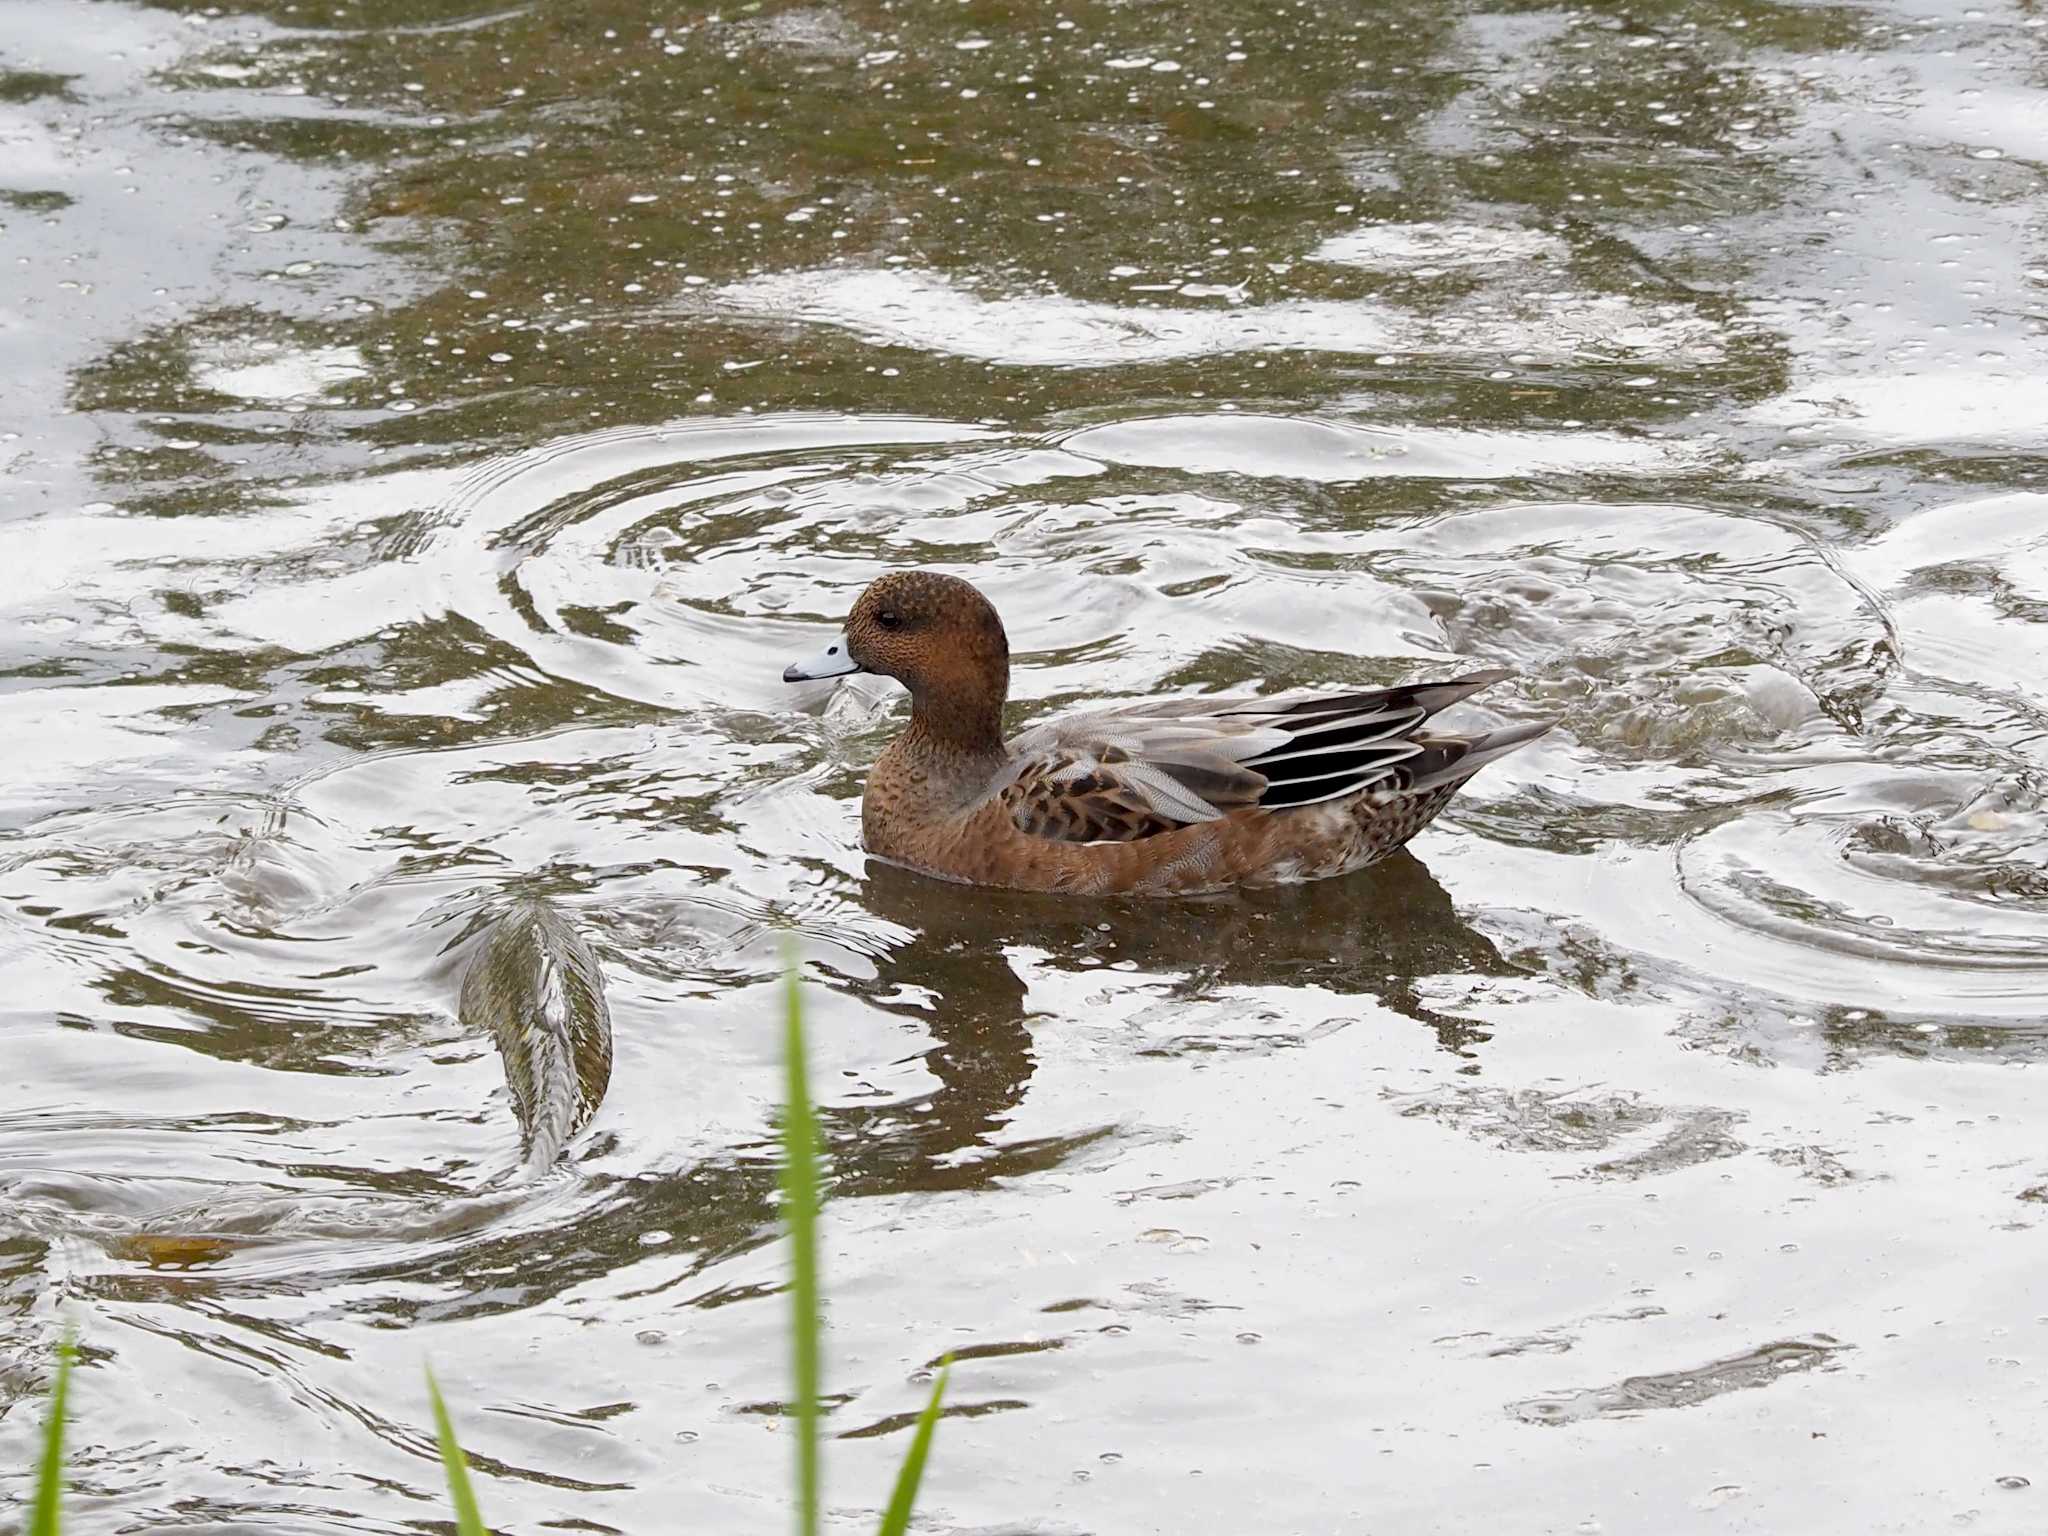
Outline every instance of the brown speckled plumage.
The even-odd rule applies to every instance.
[[[912,722],[876,761],[863,801],[863,839],[871,852],[937,876],[975,884],[1073,893],[1166,895],[1324,878],[1360,868],[1395,851],[1429,823],[1471,774],[1549,728],[1542,722],[1469,737],[1428,730],[1435,713],[1506,675],[1491,671],[1440,683],[1332,694],[1160,700],[1056,719],[1004,741],[1000,725],[1009,679],[1008,643],[994,608],[967,582],[926,571],[886,575],[864,591],[848,620],[844,643],[850,664],[901,680],[912,692]]]

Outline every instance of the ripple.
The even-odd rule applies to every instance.
[[[403,1005],[347,982],[331,996],[289,945],[260,994],[233,978],[277,929],[306,929],[318,909],[395,935],[485,897],[506,875],[574,862],[584,870],[717,870],[681,907],[636,875],[610,888],[629,922],[733,932],[727,912],[794,912],[855,955],[895,941],[856,911],[798,896],[775,860],[811,861],[850,879],[859,865],[845,800],[898,697],[884,685],[790,691],[779,673],[879,570],[922,563],[975,579],[1010,619],[1021,707],[1194,688],[1387,681],[1475,661],[1509,665],[1523,680],[1484,702],[1510,716],[1556,715],[1566,728],[1461,801],[1451,820],[1511,846],[1581,853],[1619,837],[1641,884],[1629,900],[1565,884],[1555,917],[1588,925],[1616,948],[1691,970],[1700,915],[1740,954],[1743,983],[1775,997],[2011,1019],[2038,970],[2028,958],[2042,810],[2015,704],[1960,706],[1956,690],[2020,680],[2025,665],[1968,667],[1958,604],[2004,619],[2002,653],[2018,658],[2042,627],[2009,619],[2040,590],[2037,497],[2006,497],[1927,513],[1838,560],[1801,531],[1750,513],[1652,502],[1468,502],[1470,484],[1555,470],[1653,471],[1680,451],[1652,440],[1403,427],[1319,415],[1136,415],[1043,438],[930,419],[800,416],[704,420],[573,437],[454,474],[416,471],[311,494],[271,523],[351,550],[341,571],[269,584],[207,610],[202,628],[312,657],[412,641],[432,667],[371,666],[308,704],[360,730],[377,717],[461,723],[498,746],[385,756],[305,783],[290,798],[296,833],[251,835],[276,808],[233,807],[209,830],[196,801],[124,857],[132,869],[199,866],[137,933],[122,875],[97,891],[53,844],[20,899],[62,915],[75,954],[142,942],[149,958],[120,989],[167,1018],[320,1019],[299,1060],[353,1060],[344,1030],[416,1031]],[[1940,736],[1996,747],[2004,770],[1907,772],[1887,758]],[[1421,515],[1372,517],[1375,486],[1405,476],[1468,488]],[[216,964],[202,957],[223,921],[254,934]],[[223,559],[246,560],[256,527],[211,536]],[[240,696],[173,694],[203,720]],[[379,826],[388,805],[441,807],[438,816]],[[420,973],[446,976],[446,959],[400,940]]]
[[[2048,983],[2048,959],[2043,959],[2040,901],[2048,896],[2043,857],[2048,851],[2048,825],[2036,809],[2030,837],[2014,839],[2013,824],[1975,812],[1981,831],[1965,817],[1946,838],[1921,831],[1913,819],[1896,815],[1866,818],[1756,811],[1688,840],[1680,852],[1680,880],[1700,906],[1722,918],[1807,947],[1873,960],[1960,970],[2017,973],[1995,991],[2006,996]]]
[[[261,787],[141,789],[31,821],[0,844],[0,947],[16,990],[6,1022],[37,1025],[41,1093],[97,1110],[68,1117],[39,1102],[0,1117],[0,1191],[42,1285],[101,1306],[132,1334],[285,1381],[304,1420],[409,1457],[413,1435],[355,1381],[423,1319],[478,1326],[659,1308],[662,1321],[771,1296],[771,995],[785,933],[801,934],[820,976],[822,1121],[841,1195],[924,1199],[1097,1176],[1223,1208],[1239,1191],[1213,1168],[1136,1177],[1128,1153],[1169,1138],[1098,1113],[1092,1088],[1047,1124],[1026,1115],[1075,1067],[1254,1074],[1355,1041],[1365,1018],[1401,1019],[1458,1061],[1498,1048],[1489,985],[1547,960],[1570,993],[1652,988],[1662,1006],[1746,1023],[1804,1013],[2033,1028],[2048,967],[2035,960],[2044,814],[2019,701],[1924,635],[1915,602],[2032,600],[2029,507],[1990,508],[1834,558],[1802,530],[1746,510],[1636,501],[1528,500],[1516,482],[1575,473],[1642,485],[1695,452],[1620,434],[1489,432],[1327,416],[1168,412],[1032,433],[905,418],[757,417],[588,434],[459,470],[405,470],[222,522],[184,552],[186,579],[239,592],[184,618],[193,645],[277,659],[260,716],[319,745],[277,752],[243,720],[256,688],[79,687],[23,695],[24,720],[213,745]],[[1517,671],[1473,712],[1562,718],[1563,729],[1476,788],[1418,850],[1371,880],[1128,916],[989,896],[970,902],[861,857],[853,798],[902,697],[882,682],[792,691],[779,674],[880,570],[916,563],[958,572],[987,588],[1010,621],[1020,715],[1087,698],[1398,679],[1485,662]],[[1577,1081],[1450,1091],[1420,1078],[1393,1124],[1615,1199],[1678,1189],[1707,1168],[1841,1179],[1824,1143],[1684,1090]],[[520,1135],[491,1042],[455,1016],[457,982],[484,913],[524,891],[571,911],[607,981],[619,1061],[608,1094],[553,1181],[507,1190]],[[1775,1346],[1746,1358],[1517,1403],[1531,1423],[1680,1407],[1823,1360]],[[1509,1330],[1476,1360],[1519,1361],[1574,1346],[1579,1326]],[[1141,1231],[1147,1264],[1214,1259],[1208,1228]],[[161,578],[81,565],[81,582],[118,607]],[[902,1405],[879,1394],[847,1423],[888,1431]],[[1475,918],[1505,891],[1538,909]],[[300,1321],[276,1324],[258,1303],[283,1294]],[[518,1444],[484,1453],[518,1477]]]

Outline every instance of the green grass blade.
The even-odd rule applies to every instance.
[[[438,1385],[430,1368],[426,1372],[440,1453],[456,1515],[459,1536],[489,1536],[482,1521],[469,1476],[466,1458],[457,1440],[453,1425]]]
[[[799,979],[793,960],[787,972],[784,1044],[786,1085],[783,1130],[782,1202],[791,1237],[794,1365],[797,1418],[797,1461],[799,1504],[798,1536],[817,1536],[820,1501],[819,1414],[821,1325],[816,1240],[819,1188],[816,1123],[807,1080],[807,1063]]]
[[[58,1345],[58,1365],[50,1402],[28,1536],[59,1536],[61,1525],[61,1503],[64,1481],[63,1443],[70,1377],[76,1353],[72,1339],[67,1335]]]
[[[879,1529],[879,1536],[905,1536],[915,1504],[950,1372],[950,1355],[941,1368],[928,1403],[920,1415],[911,1445],[902,1464],[890,1501]]]

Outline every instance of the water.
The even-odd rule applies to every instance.
[[[0,416],[9,558],[0,578],[0,1022],[0,1487],[18,1495],[59,1319],[83,1324],[75,1507],[82,1528],[384,1531],[446,1518],[419,1367],[436,1362],[500,1529],[776,1529],[787,1517],[783,1263],[772,1216],[777,966],[788,933],[806,956],[831,1173],[828,1504],[842,1529],[872,1520],[938,1357],[960,1357],[927,1488],[935,1530],[2035,1530],[2048,1434],[2039,1101],[2048,974],[2048,502],[2044,26],[2029,6],[1718,4],[1633,13],[1449,6],[741,7],[721,17],[615,5],[78,6],[21,0],[0,12]],[[950,889],[867,863],[855,845],[861,775],[901,715],[887,686],[781,684],[874,573],[917,564],[971,575],[1010,621],[1020,713],[1163,690],[1389,682],[1483,664],[1519,673],[1470,711],[1564,726],[1477,781],[1410,853],[1351,880],[1204,902],[1100,905]],[[557,1178],[529,1183],[495,1045],[457,1005],[478,928],[513,895],[543,898],[589,941],[607,978],[615,1055],[608,1094]]]

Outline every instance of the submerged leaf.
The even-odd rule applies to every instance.
[[[593,1115],[608,1087],[613,1061],[613,1039],[602,970],[594,953],[570,922],[541,897],[526,894],[507,909],[474,954],[460,988],[459,1013],[469,1027],[489,1030],[498,1042],[529,1169],[544,1172]]]

